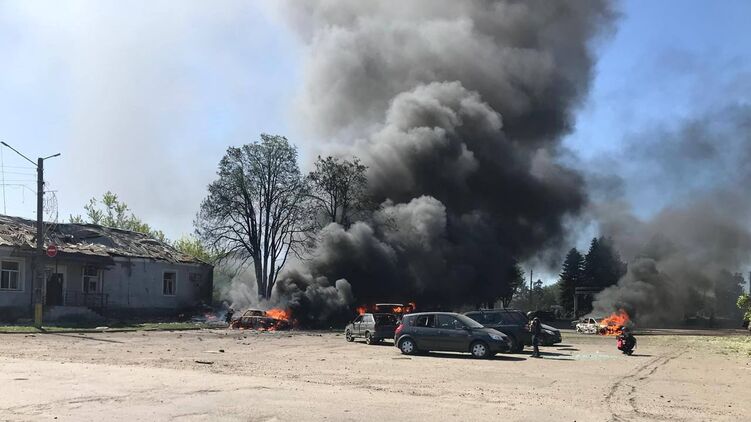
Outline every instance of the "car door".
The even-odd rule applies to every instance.
[[[412,333],[419,349],[424,350],[436,350],[436,339],[437,329],[435,323],[435,314],[424,314],[416,317],[414,323]]]
[[[360,331],[360,327],[362,323],[363,317],[363,315],[360,315],[353,320],[352,324],[353,328],[352,329],[352,334],[355,336],[359,336],[361,335]]]
[[[437,334],[435,340],[438,345],[437,350],[464,352],[469,350],[469,345],[471,338],[471,333],[466,328],[465,324],[458,320],[455,316],[442,314],[437,315]]]
[[[365,314],[361,323],[360,334],[364,336],[366,332],[370,332],[373,335],[375,331],[375,320],[372,314]]]

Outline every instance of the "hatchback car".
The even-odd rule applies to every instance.
[[[507,336],[496,330],[484,327],[472,319],[460,314],[443,312],[405,314],[401,323],[397,328],[394,337],[395,346],[404,354],[433,351],[466,352],[477,358],[488,358],[500,352],[507,352],[510,348]]]
[[[345,329],[345,337],[348,342],[352,342],[356,338],[364,338],[367,344],[376,344],[387,338],[389,339],[393,338],[397,324],[397,316],[390,313],[365,313],[354,319]]]

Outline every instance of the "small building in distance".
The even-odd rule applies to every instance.
[[[41,297],[47,319],[65,316],[75,319],[77,315],[90,315],[139,318],[153,316],[174,316],[211,303],[213,284],[213,266],[180,252],[170,245],[146,234],[90,224],[58,224],[46,223],[44,246],[55,245],[58,252],[54,258],[43,258],[44,272],[34,290],[33,273],[36,239],[36,221],[0,215],[0,321],[10,321],[32,317],[35,297]]]

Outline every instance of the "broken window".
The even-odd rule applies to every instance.
[[[171,296],[175,295],[176,289],[176,272],[164,272],[163,277],[163,295]]]
[[[0,277],[0,290],[21,290],[21,284],[20,267],[19,262],[13,261],[3,261],[0,265],[1,270]]]
[[[83,271],[83,291],[86,293],[96,293],[101,291],[101,271],[93,265],[85,265]]]

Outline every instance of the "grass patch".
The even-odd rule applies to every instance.
[[[751,336],[702,336],[700,337],[695,337],[693,342],[695,346],[708,348],[722,355],[738,354],[747,356],[751,356]]]

